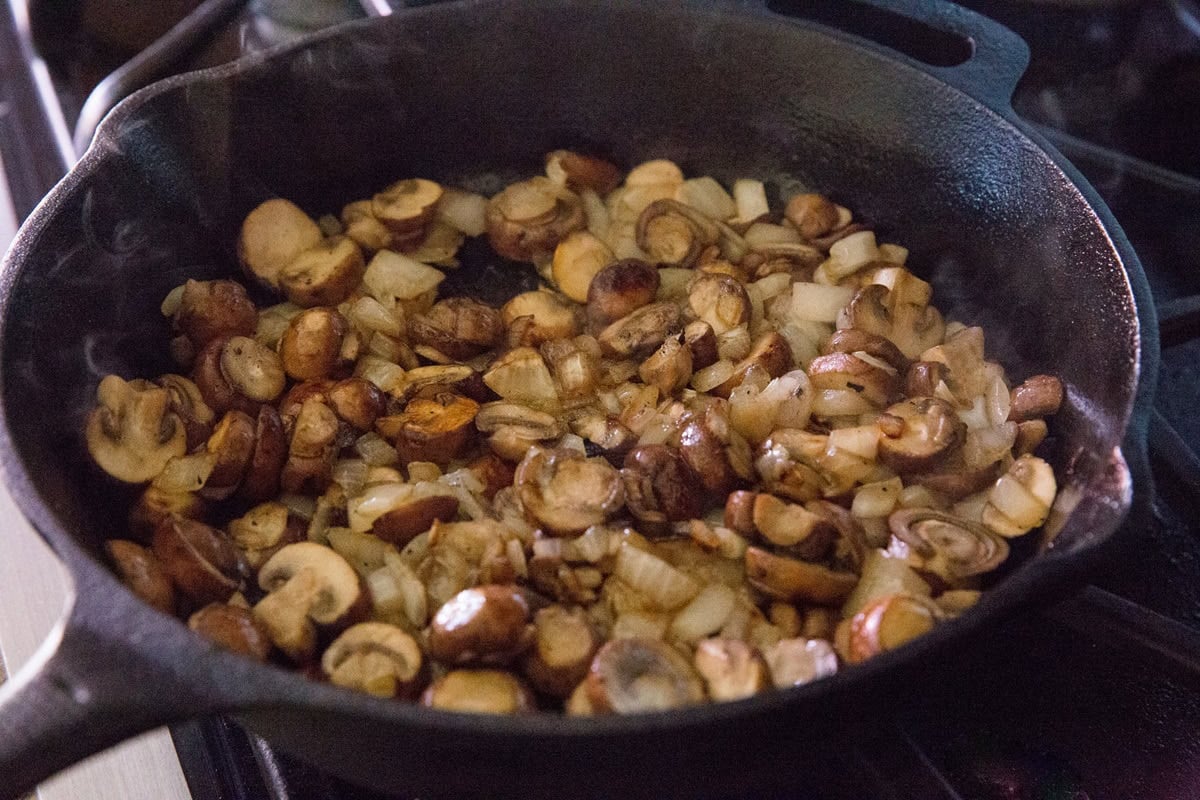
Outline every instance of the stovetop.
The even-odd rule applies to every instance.
[[[1134,488],[1143,513],[1132,517],[1092,585],[1082,595],[1038,616],[1014,620],[970,648],[930,667],[937,690],[900,698],[870,737],[831,747],[829,779],[818,788],[798,789],[790,797],[941,800],[956,798],[1022,800],[1133,798],[1178,800],[1200,796],[1200,443],[1200,265],[1200,13],[1192,0],[1067,3],[1025,0],[965,0],[1020,33],[1031,44],[1032,62],[1014,98],[1014,107],[1079,168],[1111,207],[1143,262],[1159,312],[1163,351],[1150,436],[1150,475]],[[170,59],[147,58],[159,36],[188,35],[169,28],[197,5],[193,0],[163,0],[154,15],[117,25],[98,3],[33,4],[33,38],[49,67],[45,77],[6,90],[23,132],[17,143],[0,135],[0,157],[22,166],[10,179],[17,213],[25,214],[63,168],[53,152],[80,115],[92,85],[133,56],[118,78],[133,84],[156,72],[212,64],[341,19],[389,11],[385,0],[251,0],[210,0],[203,4],[202,37],[175,39]],[[351,787],[273,749],[229,720],[215,719],[176,725],[171,732],[194,800],[376,800],[381,796]],[[50,83],[58,109],[40,121],[33,105]],[[17,56],[12,32],[0,25],[0,65]]]

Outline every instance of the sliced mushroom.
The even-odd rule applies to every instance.
[[[474,421],[481,406],[475,401],[452,392],[439,392],[431,397],[415,399],[408,403],[400,415],[380,417],[374,426],[381,436],[392,442],[404,461],[427,461],[443,465],[460,456],[470,444],[474,434]]]
[[[552,279],[561,292],[574,302],[587,303],[590,286],[596,276],[612,263],[616,257],[608,245],[589,231],[577,230],[564,237],[554,249],[552,261],[550,266]]]
[[[879,284],[871,284],[859,290],[845,310],[845,326],[839,320],[839,327],[852,327],[887,338],[908,358],[916,358],[927,349],[942,341],[945,331],[945,325],[940,313],[934,306],[899,301],[887,287]]]
[[[344,558],[328,547],[314,542],[298,542],[282,548],[263,565],[258,574],[259,585],[268,594],[254,606],[254,615],[266,628],[272,641],[283,653],[296,662],[307,662],[316,652],[318,625],[330,629],[343,628],[360,620],[368,610],[369,600],[358,574]]]
[[[348,298],[361,283],[366,267],[362,251],[355,240],[346,236],[333,236],[300,253],[279,272],[279,285],[289,301],[302,307],[335,306]]]
[[[935,574],[950,585],[960,584],[963,579],[990,572],[1005,561],[1010,551],[1006,541],[982,525],[931,509],[914,508],[895,511],[888,517],[888,525],[893,537],[905,545],[903,550],[910,565],[922,572]]]
[[[733,391],[744,383],[749,375],[757,372],[769,379],[778,378],[790,370],[792,366],[792,352],[787,340],[775,331],[769,331],[760,336],[752,345],[750,351],[734,368],[729,378],[711,390],[712,394],[722,397],[729,397]]]
[[[1062,383],[1058,378],[1048,375],[1036,375],[1027,379],[1011,391],[1011,403],[1008,419],[1019,423],[1056,414],[1060,408],[1064,395]]]
[[[543,177],[535,177],[528,180],[511,184],[488,202],[486,213],[488,239],[493,249],[502,256],[519,261],[533,261],[550,256],[561,241],[571,232],[582,230],[587,223],[582,204],[577,195]]]
[[[603,522],[618,511],[624,503],[624,489],[620,474],[604,458],[588,458],[576,450],[560,449],[534,449],[528,453],[516,470],[514,485],[525,511],[552,532],[560,535],[579,532]]]
[[[692,354],[693,369],[697,371],[710,366],[720,359],[716,334],[708,323],[702,320],[697,320],[685,325],[683,332],[683,341]]]
[[[231,410],[238,410],[248,414],[255,414],[262,403],[274,400],[287,382],[277,355],[249,337],[228,337],[220,336],[211,340],[197,354],[192,367],[192,378],[206,403],[214,413],[219,415]],[[246,388],[258,397],[267,397],[273,390],[278,393],[266,400],[256,399],[243,393],[242,388]]]
[[[237,247],[239,260],[249,276],[272,288],[279,288],[279,273],[300,253],[318,244],[323,238],[320,228],[306,213],[290,201],[276,198],[263,202],[248,214],[242,225]]]
[[[688,306],[694,318],[708,323],[717,337],[751,320],[751,303],[745,287],[735,279],[727,275],[710,273],[701,273],[692,281],[688,296]]]
[[[823,195],[812,193],[798,194],[789,199],[783,215],[805,239],[813,240],[827,235],[839,225],[838,206]]]
[[[226,650],[248,656],[260,662],[266,661],[271,649],[271,641],[265,628],[254,616],[250,608],[224,603],[211,603],[192,614],[188,620],[188,627]]]
[[[447,673],[432,683],[421,696],[421,704],[426,707],[462,713],[513,714],[528,713],[536,710],[536,703],[531,692],[518,678],[510,673],[498,670],[473,670],[457,669]]]
[[[659,199],[649,204],[641,213],[637,221],[636,236],[637,244],[655,263],[675,267],[691,267],[702,251],[718,241],[720,232],[716,224],[694,208],[672,199]]]
[[[152,484],[143,491],[130,511],[128,523],[130,535],[142,543],[149,543],[158,524],[173,514],[190,519],[203,519],[207,510],[207,505],[203,499],[191,492],[172,490],[166,490]]]
[[[621,472],[629,512],[644,525],[662,534],[669,530],[667,523],[700,517],[704,508],[703,490],[699,478],[686,463],[678,450],[661,444],[639,446],[629,451],[624,460],[624,467]]]
[[[832,524],[823,516],[816,514],[802,506],[785,502],[767,493],[759,493],[754,499],[751,515],[754,528],[761,537],[773,545],[783,548],[796,548],[805,555],[812,553],[818,555],[826,549],[836,532]]]
[[[771,434],[760,447],[755,462],[755,467],[767,490],[773,493],[798,502],[807,502],[818,498],[830,488],[831,482],[820,465],[819,460],[827,447],[828,437],[806,431],[793,429],[780,429]]]
[[[338,431],[338,419],[328,405],[315,396],[304,401],[294,424],[287,458],[280,476],[280,487],[287,492],[301,494],[321,494],[331,483],[333,461],[336,454],[336,442]]]
[[[849,625],[846,658],[851,664],[857,664],[882,653],[893,650],[933,629],[942,616],[936,604],[927,597],[904,594],[893,594],[881,598],[869,604],[851,618]]]
[[[984,489],[996,480],[1001,470],[1001,461],[974,468],[965,465],[961,452],[955,452],[946,459],[933,471],[906,475],[907,481],[911,484],[919,485],[936,492],[950,500],[957,501]]]
[[[433,219],[437,204],[443,193],[442,187],[435,182],[419,178],[398,181],[373,197],[371,209],[372,215],[405,243],[413,243],[421,238],[423,229]]]
[[[197,521],[174,516],[165,520],[156,528],[153,539],[153,552],[174,585],[188,600],[197,605],[224,601],[243,587],[247,567],[229,536],[223,532]]]
[[[696,671],[704,679],[709,699],[720,702],[738,700],[753,696],[770,688],[768,669],[760,653],[747,643],[736,639],[714,638],[700,641],[696,647],[693,662]]]
[[[229,411],[224,415],[206,444],[206,449],[214,458],[213,467],[200,494],[206,498],[213,500],[223,500],[233,495],[240,485],[255,452],[256,440],[256,422],[250,416],[240,411]]]
[[[174,585],[161,564],[152,551],[132,541],[113,539],[106,542],[105,547],[124,584],[138,597],[153,607],[168,614],[173,614],[176,606]]]
[[[646,384],[656,386],[665,397],[670,397],[686,387],[692,376],[692,353],[677,337],[670,337],[647,359],[639,367],[638,374]]]
[[[427,642],[430,656],[448,665],[483,664],[497,665],[509,663],[532,644],[533,632],[530,623],[530,609],[524,596],[515,586],[491,584],[462,590],[442,606],[434,616],[428,632]]]
[[[358,377],[352,377],[337,382],[327,389],[326,400],[338,417],[348,423],[357,431],[369,431],[373,429],[376,421],[383,413],[386,407],[385,395],[378,387],[366,380]]]
[[[710,494],[711,499],[717,500],[753,478],[752,454],[748,443],[729,424],[727,411],[724,404],[714,403],[705,408],[701,413],[692,415],[682,426],[678,434],[678,448],[684,461],[699,478],[701,484]]]
[[[212,425],[215,415],[211,408],[206,404],[200,391],[194,382],[183,376],[175,374],[164,374],[154,381],[169,393],[169,410],[176,415],[184,426],[187,438],[187,451],[191,452],[208,439],[212,431]]]
[[[607,160],[567,150],[556,150],[546,155],[546,169],[548,174],[561,173],[568,187],[574,191],[579,192],[585,189],[591,189],[601,196],[607,195],[620,184],[621,174],[620,169]]]
[[[589,445],[600,450],[602,455],[615,465],[622,463],[626,455],[637,443],[639,437],[616,417],[597,412],[574,415],[570,422],[571,431],[585,440],[585,447]]]
[[[879,438],[878,455],[880,461],[899,473],[929,471],[963,442],[965,425],[949,404],[939,398],[922,397],[904,401],[891,406],[879,418],[877,423],[883,435]]]
[[[415,315],[409,320],[408,331],[410,341],[416,344],[432,347],[452,359],[463,361],[499,344],[503,333],[503,326],[500,313],[483,303],[467,297],[454,297],[439,301],[427,312]]]
[[[1017,436],[1013,446],[1013,455],[1018,458],[1023,455],[1034,453],[1048,435],[1048,427],[1043,419],[1034,419],[1021,422],[1017,424]]]
[[[644,638],[623,638],[608,641],[598,651],[591,664],[585,683],[589,700],[596,711],[626,714],[673,709],[702,702],[704,698],[704,686],[700,678],[682,655],[663,642]]]
[[[533,619],[534,631],[533,643],[522,663],[522,671],[532,686],[545,695],[566,699],[585,677],[592,660],[600,644],[599,634],[583,609],[552,605],[537,611]]]
[[[1057,493],[1057,484],[1052,468],[1045,460],[1031,455],[1023,455],[1014,462],[989,491],[982,518],[983,523],[999,535],[1010,538],[1022,535],[1044,523]]]
[[[889,340],[876,334],[853,328],[848,328],[835,331],[823,345],[821,349],[822,356],[834,353],[856,353],[861,351],[889,365],[899,374],[904,374],[909,368],[909,359]]]
[[[343,207],[340,217],[345,235],[354,240],[364,251],[371,253],[392,247],[395,237],[391,230],[374,216],[372,200],[363,200],[350,203]]]
[[[904,394],[910,398],[935,396],[939,385],[948,378],[949,372],[945,364],[923,360],[912,362],[905,375],[903,387]]]
[[[333,376],[339,365],[344,338],[349,331],[349,322],[335,309],[326,306],[307,309],[293,317],[279,342],[279,358],[287,375],[297,381],[307,381]]]
[[[284,546],[303,539],[307,526],[291,516],[288,507],[278,502],[264,502],[252,508],[245,514],[229,523],[229,533],[252,567],[258,568]]]
[[[813,389],[819,392],[829,390],[850,390],[857,393],[877,408],[886,405],[897,393],[900,381],[899,373],[884,362],[876,360],[864,353],[865,359],[854,354],[838,352],[816,357],[811,361],[807,370]]]
[[[644,306],[607,326],[598,336],[598,341],[605,352],[623,358],[632,357],[636,358],[649,356],[666,338],[680,331],[680,311],[676,303],[660,302]]]
[[[587,315],[592,330],[600,330],[615,321],[652,302],[657,294],[660,282],[658,270],[643,260],[628,257],[605,266],[591,279],[586,293]]]
[[[425,670],[421,649],[413,637],[397,626],[381,622],[363,622],[350,626],[328,646],[322,655],[321,666],[331,683],[381,697],[411,697],[420,689]]]
[[[402,546],[420,534],[430,530],[436,521],[446,522],[455,519],[460,504],[450,488],[437,483],[404,483],[393,481],[368,486],[361,494],[347,500],[348,523],[353,530],[361,532],[369,531],[383,541]]]
[[[834,571],[822,566],[773,554],[760,548],[751,546],[745,552],[745,565],[747,581],[753,586],[771,597],[789,602],[804,601],[827,605],[839,603],[847,597],[858,582],[858,577],[852,573]]]
[[[835,674],[838,668],[837,655],[830,643],[822,639],[789,638],[784,639],[765,649],[763,655],[769,667],[773,684],[776,688],[783,689],[804,684]]]
[[[101,380],[96,392],[97,406],[88,416],[85,434],[88,450],[94,461],[110,476],[128,483],[144,483],[158,475],[172,458],[184,456],[186,449],[186,431],[178,416],[169,411],[171,399],[167,390],[142,382],[129,383],[114,375],[108,375]]]
[[[257,328],[257,310],[241,284],[230,280],[197,281],[189,279],[184,286],[178,306],[173,316],[175,325],[197,350],[217,336],[252,336]]]
[[[500,309],[501,318],[505,327],[512,331],[518,320],[529,320],[522,326],[519,341],[510,342],[512,346],[526,346],[535,347],[546,342],[560,341],[574,337],[580,330],[576,307],[556,292],[538,290],[517,294]]]

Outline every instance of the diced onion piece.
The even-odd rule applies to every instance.
[[[998,426],[1007,421],[1011,408],[1011,393],[1003,375],[1003,370],[999,370],[999,374],[994,376],[990,382],[985,393],[987,412],[990,421],[993,426]]]
[[[725,220],[737,215],[737,206],[732,196],[713,177],[703,176],[683,181],[676,191],[675,199],[692,207],[714,220]]]
[[[681,184],[684,179],[682,171],[675,163],[665,159],[657,159],[642,163],[632,168],[627,175],[625,181],[625,186],[633,187],[668,184],[674,186]]]
[[[778,333],[787,341],[793,357],[793,361],[800,366],[807,367],[810,362],[820,354],[820,343],[828,334],[824,333],[819,337],[814,337],[810,326],[817,325],[824,327],[822,323],[799,323],[790,322],[776,329]]]
[[[152,486],[170,494],[180,494],[198,491],[203,488],[215,464],[216,454],[206,451],[170,459],[159,474],[153,479]]]
[[[878,426],[873,424],[832,430],[829,435],[828,445],[831,450],[840,450],[867,461],[873,461],[876,457],[880,432]]]
[[[388,336],[397,337],[403,333],[403,319],[399,307],[394,311],[390,310],[373,297],[364,296],[356,300],[349,310],[350,321],[357,326],[367,331],[380,332]]]
[[[839,314],[850,302],[855,292],[851,287],[825,286],[813,283],[798,282],[793,284],[792,295],[791,314],[800,320],[832,323],[837,320]]]
[[[375,299],[385,303],[397,300],[413,300],[435,290],[445,277],[444,273],[407,256],[387,250],[379,250],[370,262],[364,275],[363,282],[369,292]]]
[[[873,549],[868,551],[864,560],[860,581],[845,601],[841,611],[842,619],[850,618],[864,607],[875,600],[889,595],[902,593],[929,598],[932,592],[928,584],[902,559],[892,557],[881,549]]]
[[[901,266],[905,265],[909,253],[908,249],[900,245],[891,243],[878,244],[878,260]]]
[[[640,593],[661,610],[669,611],[680,607],[698,594],[701,587],[696,581],[657,556],[626,543],[617,552],[614,574],[636,591]]]
[[[750,222],[770,213],[764,185],[761,181],[750,179],[739,179],[734,183],[732,192],[736,207],[738,219],[744,222]]]
[[[937,505],[931,492],[927,487],[913,484],[905,487],[901,493],[899,501],[900,508],[935,508]]]
[[[659,285],[656,295],[656,301],[680,301],[688,297],[688,286],[690,282],[697,274],[695,270],[683,268],[665,267],[658,269]]]
[[[1000,535],[1008,537],[1019,536],[1040,525],[1044,522],[1057,491],[1057,483],[1050,465],[1040,458],[1027,455],[1017,460],[1004,475],[999,478],[988,493],[987,502],[982,515],[983,522]]]
[[[512,402],[540,409],[555,408],[559,405],[558,393],[548,368],[539,352],[526,346],[510,351],[492,366],[483,376],[484,383],[501,397]]]
[[[187,283],[174,287],[164,298],[160,306],[160,312],[165,317],[173,317],[179,309],[184,291]]]
[[[732,376],[735,366],[731,360],[720,360],[709,366],[697,371],[693,375],[689,385],[698,392],[704,393],[723,383]]]
[[[602,240],[606,241],[611,223],[609,212],[604,202],[593,189],[587,188],[579,193],[585,214],[587,230],[593,235]]]
[[[355,367],[355,375],[370,382],[385,392],[391,392],[397,389],[403,384],[405,376],[405,370],[401,367],[376,356],[367,355],[360,358]]]
[[[765,277],[747,286],[747,291],[754,289],[764,302],[787,291],[792,283],[791,275],[787,273],[776,273]]]
[[[610,632],[610,639],[640,638],[660,640],[664,638],[670,619],[665,615],[630,611],[622,614],[617,618]]]
[[[669,631],[674,638],[682,642],[693,643],[720,630],[725,624],[733,610],[737,599],[735,590],[722,583],[714,583],[705,587],[685,606],[676,615],[670,625]]]
[[[859,488],[855,495],[851,508],[852,513],[858,518],[879,518],[888,516],[895,508],[899,500],[903,487],[901,479],[897,477],[888,480],[865,484]]]
[[[841,239],[830,246],[830,256],[827,269],[831,277],[836,281],[852,274],[870,262],[878,260],[878,250],[874,233],[870,231],[859,231]]]
[[[453,188],[444,188],[436,209],[436,216],[465,235],[474,237],[483,234],[486,230],[486,210],[488,199],[481,195]]]
[[[764,222],[754,222],[746,231],[743,236],[748,246],[752,249],[759,249],[773,244],[786,243],[800,243],[802,239],[798,231],[793,227]]]
[[[365,484],[369,470],[369,465],[361,459],[341,459],[334,463],[332,471],[332,480],[339,485],[347,495],[357,494]]]
[[[872,411],[873,407],[861,394],[850,389],[826,389],[816,393],[813,400],[812,415],[823,418],[846,417],[855,416]]]
[[[354,448],[362,460],[369,466],[393,466],[400,460],[397,451],[384,439],[374,432],[368,432],[355,441]]]
[[[1000,460],[1011,451],[1017,435],[1017,424],[1013,422],[1004,422],[999,425],[969,429],[964,441],[962,451],[964,464],[969,469],[982,469]]]
[[[719,359],[738,362],[749,354],[752,342],[748,326],[743,324],[735,327],[717,336],[717,347]]]

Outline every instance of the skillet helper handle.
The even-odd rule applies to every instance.
[[[0,687],[0,800],[14,800],[33,790],[37,784],[78,761],[178,717],[172,698],[178,696],[153,663],[142,659],[127,645],[70,617],[47,638],[30,662]]]
[[[1029,49],[1022,38],[1004,26],[978,13],[944,0],[763,0],[772,11],[785,15],[811,19],[869,40],[923,63],[924,68],[947,83],[999,110],[1009,110],[1013,93],[1029,62]]]

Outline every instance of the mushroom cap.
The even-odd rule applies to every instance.
[[[97,389],[97,406],[88,416],[85,433],[88,450],[95,462],[110,476],[127,483],[144,483],[156,477],[173,457],[182,457],[186,452],[186,432],[177,415],[169,411],[170,396],[167,390],[145,382],[129,383],[113,374],[102,379]]]
[[[951,406],[940,398],[922,397],[900,402],[889,407],[880,419],[880,426],[885,435],[879,437],[878,454],[879,460],[897,472],[927,472],[962,443],[965,435],[965,425]],[[889,427],[896,420],[900,422],[895,425],[898,435],[891,435]]]
[[[559,534],[576,533],[603,522],[620,508],[625,501],[624,486],[619,473],[607,460],[599,457],[589,458],[574,449],[531,449],[517,469],[514,481],[520,499],[527,512],[552,532]]]
[[[377,696],[388,697],[411,694],[424,672],[424,661],[420,646],[410,634],[395,625],[379,622],[363,622],[351,626],[335,639],[322,654],[321,665],[323,671],[335,685],[362,690]]]
[[[317,623],[326,625],[338,623],[363,602],[364,592],[359,575],[345,559],[329,547],[313,542],[306,541],[285,545],[260,568],[258,579],[260,587],[269,593],[277,590],[301,572],[311,573],[316,587],[309,598],[307,616]]]
[[[664,642],[643,638],[624,638],[609,641],[600,648],[593,660],[586,679],[588,698],[597,710],[626,714],[677,708],[702,702],[705,696],[702,681],[685,658]]]

